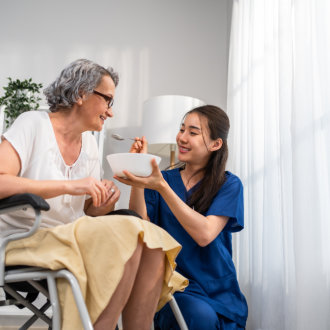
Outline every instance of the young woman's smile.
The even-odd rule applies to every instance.
[[[178,159],[183,162],[188,163],[203,165],[207,162],[210,156],[211,152],[209,151],[207,146],[210,142],[209,132],[208,131],[207,126],[202,123],[198,114],[192,113],[187,115],[183,123],[182,123],[176,139],[178,147]]]

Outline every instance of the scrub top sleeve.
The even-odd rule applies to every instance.
[[[244,215],[243,192],[243,186],[240,180],[237,176],[230,175],[215,197],[206,215],[214,215],[225,216],[229,217],[229,221],[223,230],[231,232],[238,232],[244,228]]]
[[[152,223],[158,224],[158,217],[159,211],[158,213],[159,205],[159,196],[158,192],[155,191],[150,189],[145,189],[144,192],[145,201],[147,210],[147,213],[149,218]]]
[[[24,172],[29,163],[34,145],[37,129],[35,128],[39,125],[34,120],[33,112],[25,112],[19,116],[9,128],[2,136],[11,144],[18,154],[20,158],[21,165],[20,174]]]

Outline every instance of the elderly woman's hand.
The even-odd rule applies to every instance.
[[[87,178],[76,180],[68,180],[66,184],[67,188],[66,190],[68,194],[75,195],[90,195],[94,207],[100,207],[105,205],[109,206],[111,204],[115,204],[119,198],[120,192],[116,186],[112,181],[106,180],[101,181],[96,179],[92,177],[87,177]]]
[[[129,152],[132,153],[147,153],[147,146],[148,144],[146,139],[143,135],[142,138],[136,137],[135,140],[132,145]]]
[[[96,179],[92,177],[87,177],[87,178],[76,180],[69,180],[66,182],[67,188],[67,193],[71,195],[90,195],[92,199],[94,206],[97,207],[104,203],[109,197],[109,193],[108,191],[101,181]]]
[[[116,202],[119,200],[120,195],[120,191],[113,181],[108,180],[104,179],[103,181],[102,179],[102,183],[108,192],[108,198],[104,203],[100,205],[100,207],[107,208],[112,208],[109,212],[113,210]]]
[[[125,178],[116,176],[114,176],[115,179],[125,184],[136,187],[141,188],[147,188],[152,189],[158,191],[161,189],[165,181],[163,178],[162,174],[155,159],[151,160],[152,171],[151,175],[147,177],[140,177],[136,176],[129,172],[125,170],[122,172],[124,173],[126,177]]]
[[[79,189],[76,190],[76,192],[85,190],[85,193],[91,196],[92,198],[86,200],[84,210],[85,214],[91,216],[99,216],[107,214],[114,210],[116,202],[119,200],[120,195],[120,191],[113,181],[108,180],[104,180],[100,181],[93,178],[88,178],[80,180],[73,181],[76,185],[76,186],[80,185]]]

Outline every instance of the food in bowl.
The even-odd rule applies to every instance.
[[[116,153],[105,156],[111,168],[114,175],[121,177],[125,177],[123,170],[126,170],[137,176],[145,177],[150,175],[152,173],[151,160],[154,158],[159,166],[160,160],[161,162],[161,157],[154,155],[150,154],[138,153]]]

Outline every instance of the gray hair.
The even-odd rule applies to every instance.
[[[71,108],[83,94],[91,94],[101,81],[102,77],[106,75],[110,76],[117,87],[119,80],[118,72],[117,74],[112,67],[107,68],[107,69],[87,59],[78,59],[70,64],[64,69],[56,80],[47,87],[44,91],[50,111],[55,112],[62,108]]]

